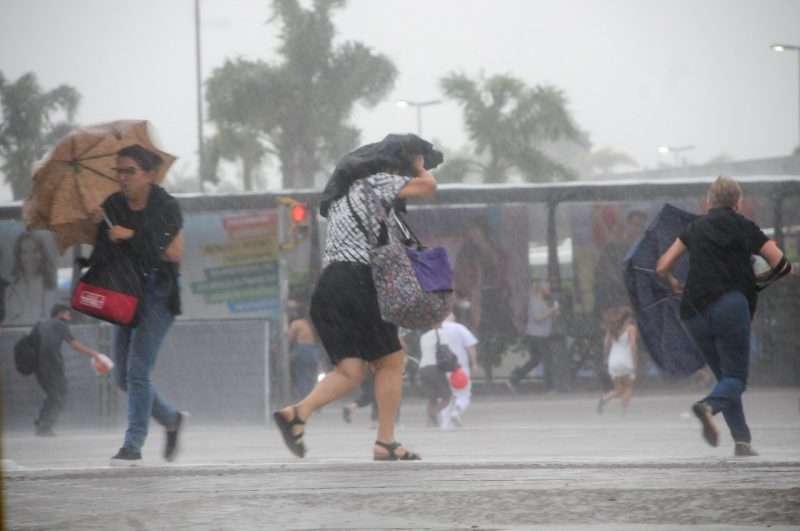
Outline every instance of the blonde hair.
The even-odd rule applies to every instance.
[[[732,178],[727,176],[721,175],[710,185],[708,192],[707,200],[710,208],[726,207],[731,208],[735,208],[742,196],[742,192],[740,187],[736,181]]]

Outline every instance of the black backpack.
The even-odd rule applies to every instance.
[[[30,332],[17,341],[14,347],[14,361],[16,370],[23,375],[29,375],[36,371],[38,367],[38,353],[40,345],[40,334],[38,323]]]
[[[436,329],[436,365],[438,369],[444,372],[451,372],[459,367],[458,359],[454,353],[450,349],[448,345],[440,343],[438,329]]]

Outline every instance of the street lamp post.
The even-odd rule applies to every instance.
[[[200,21],[201,17],[200,8],[200,0],[195,0],[195,42],[196,64],[196,87],[198,132],[198,168],[200,192],[204,191],[203,183],[204,177],[204,157],[203,112],[202,89],[201,47],[201,28]]]
[[[682,165],[686,167],[686,160],[684,156],[682,164],[680,154],[680,153],[686,151],[692,150],[696,147],[693,145],[687,145],[685,146],[659,146],[658,151],[663,154],[673,153],[675,157],[675,165],[678,166]]]
[[[417,117],[417,132],[418,136],[422,137],[422,108],[425,107],[435,105],[442,103],[441,100],[431,100],[422,102],[418,102],[406,100],[398,100],[395,102],[398,107],[404,108],[411,107],[416,107]]]
[[[777,52],[792,51],[797,52],[798,60],[798,72],[799,76],[798,87],[799,104],[798,111],[798,122],[800,125],[800,46],[796,45],[782,44],[772,44],[771,49]],[[798,149],[800,149],[800,137],[798,140]]]

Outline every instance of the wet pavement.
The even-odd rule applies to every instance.
[[[628,416],[620,416],[618,403],[611,402],[602,416],[595,412],[595,394],[475,397],[461,429],[443,430],[425,427],[424,403],[418,399],[405,399],[397,439],[423,454],[423,462],[378,463],[370,461],[374,430],[368,427],[368,408],[357,411],[352,424],[343,423],[340,403],[328,407],[308,422],[306,441],[310,454],[302,460],[291,455],[272,426],[187,426],[180,456],[176,463],[166,463],[160,458],[165,433],[154,423],[144,453],[144,466],[126,469],[108,467],[108,460],[121,443],[123,426],[112,432],[58,430],[58,438],[38,438],[29,433],[13,432],[3,434],[4,525],[10,529],[530,529],[650,530],[799,529],[800,521],[800,389],[754,389],[745,393],[745,405],[759,457],[736,458],[722,418],[720,447],[712,449],[701,440],[699,422],[687,412],[700,393],[652,391],[635,396]]]

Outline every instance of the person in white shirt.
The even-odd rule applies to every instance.
[[[452,400],[441,412],[441,427],[446,429],[455,425],[461,428],[462,424],[461,416],[469,406],[471,399],[472,375],[477,373],[478,369],[476,344],[478,344],[478,340],[470,330],[462,324],[455,321],[454,315],[451,313],[442,324],[442,328],[445,333],[450,350],[455,354],[461,367],[469,377],[467,386],[461,389],[456,389],[451,386]]]
[[[440,425],[440,412],[451,402],[452,394],[449,382],[448,374],[437,366],[437,344],[448,345],[448,338],[447,334],[440,325],[432,328],[420,336],[420,357],[419,374],[421,386],[428,401],[426,405],[427,425],[436,427]]]

